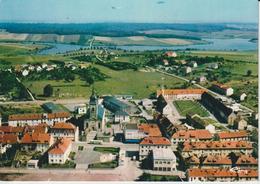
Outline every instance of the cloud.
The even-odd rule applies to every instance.
[[[120,7],[112,6],[111,8],[114,10],[118,10],[122,8]]]
[[[157,1],[157,4],[164,4],[166,2],[164,1]]]

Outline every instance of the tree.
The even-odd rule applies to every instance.
[[[45,86],[43,90],[43,93],[45,97],[51,97],[53,94],[53,87],[49,84]]]
[[[247,70],[247,74],[245,75],[250,76],[251,76],[252,72],[252,70]]]

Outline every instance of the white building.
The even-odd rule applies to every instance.
[[[75,112],[80,115],[82,114],[86,114],[87,112],[87,108],[86,104],[80,104],[82,105],[75,106]]]
[[[66,138],[61,138],[63,139],[57,140],[57,141],[53,146],[48,152],[48,163],[51,164],[63,164],[68,160],[69,156],[70,153],[72,148],[72,144],[71,140]]]
[[[25,69],[25,70],[22,71],[22,74],[24,77],[29,75],[29,71]]]
[[[214,84],[213,87],[217,92],[224,95],[229,96],[233,95],[234,91],[233,88],[230,87],[226,85],[218,84]]]
[[[170,148],[164,149],[166,148],[157,148],[153,149],[153,170],[158,171],[167,171],[171,172],[172,171],[176,171],[177,164],[176,157],[172,150]]]
[[[62,138],[67,138],[73,141],[78,141],[79,137],[79,131],[78,127],[77,127],[71,123],[59,122],[60,123],[55,123],[50,129],[50,133],[54,138],[56,140]]]
[[[246,99],[247,95],[244,93],[240,95],[240,101],[244,101]]]
[[[171,144],[171,143],[167,138],[163,137],[146,137],[140,142],[139,149],[139,159],[141,160],[145,159],[148,155],[152,153],[151,151],[156,148],[170,148]]]
[[[10,126],[20,126],[31,125],[29,126],[37,125],[43,123],[47,123],[48,125],[52,125],[56,122],[66,122],[71,117],[70,113],[66,112],[58,112],[56,113],[52,113],[46,114],[48,113],[38,114],[21,114],[9,115],[8,120],[9,127]]]
[[[199,100],[201,99],[201,95],[206,91],[202,89],[162,89],[157,91],[157,97],[161,95],[166,99],[164,100]]]
[[[153,101],[150,99],[143,99],[141,102],[143,107],[148,110],[152,109],[153,107]]]

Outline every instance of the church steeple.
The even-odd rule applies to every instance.
[[[94,87],[92,89],[92,93],[89,100],[89,118],[92,119],[96,119],[97,115],[97,111],[98,99],[95,92]]]

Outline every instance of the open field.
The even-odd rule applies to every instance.
[[[177,109],[181,116],[185,116],[190,113],[198,114],[198,115],[202,117],[206,117],[209,116],[208,112],[204,109],[202,107],[198,102],[194,101],[173,101],[174,105]]]
[[[212,57],[219,56],[217,57],[222,57],[227,60],[240,61],[244,61],[253,62],[257,63],[258,60],[257,51],[192,51],[188,53],[194,56],[205,57],[207,56]]]
[[[107,37],[95,36],[95,44],[115,45],[121,46],[124,45],[139,45],[158,46],[162,46],[181,45],[189,45],[197,43],[207,43],[204,41],[187,39],[171,38],[152,38],[144,36],[140,36],[124,37]]]
[[[162,78],[164,78],[164,84],[168,86],[173,88],[182,85],[183,81],[174,78],[166,75],[155,72],[145,72],[129,70],[117,71],[98,65],[92,65],[99,68],[101,72],[111,77],[103,81],[99,81],[94,84],[96,90],[99,95],[112,94],[127,94],[132,95],[136,98],[143,98],[148,96],[153,93],[159,88],[162,83]],[[84,82],[78,79],[70,83],[62,81],[52,81],[48,80],[36,81],[23,81],[24,85],[32,91],[35,94],[40,97],[43,93],[43,87],[48,84],[51,84],[54,88],[54,94],[59,88],[59,94],[61,98],[82,97],[89,97],[91,93],[91,87]]]

